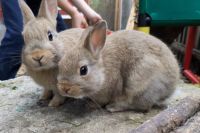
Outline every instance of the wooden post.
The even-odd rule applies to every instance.
[[[115,3],[115,17],[114,28],[115,32],[116,30],[120,30],[121,29],[121,25],[122,11],[122,0],[116,0]]]
[[[132,0],[132,6],[129,17],[127,22],[126,29],[127,30],[133,30],[134,28],[135,21],[136,11],[136,4],[135,0]]]

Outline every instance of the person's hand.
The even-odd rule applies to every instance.
[[[75,28],[87,28],[88,26],[88,24],[83,14],[79,12],[74,13],[71,17],[72,17],[72,27]]]
[[[87,15],[89,22],[89,24],[92,25],[96,24],[98,21],[102,20],[101,16],[97,13],[95,12],[90,13],[88,16]]]
[[[101,16],[95,11],[83,0],[73,0],[71,1],[78,9],[78,10],[82,12],[87,19],[89,24],[92,25],[96,24],[99,20],[102,20]]]

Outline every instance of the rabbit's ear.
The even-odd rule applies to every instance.
[[[24,0],[19,0],[19,4],[22,12],[24,24],[25,24],[36,17],[34,15],[33,13],[26,3],[25,2]]]
[[[57,0],[42,0],[41,3],[38,15],[38,17],[42,17],[46,18],[52,22],[56,25],[56,18],[58,13],[57,6]]]
[[[93,28],[88,31],[87,36],[84,43],[84,47],[90,51],[93,55],[98,56],[99,53],[104,46],[105,45],[106,37],[106,33],[107,25],[105,21],[101,21],[99,22],[95,25],[94,26]]]

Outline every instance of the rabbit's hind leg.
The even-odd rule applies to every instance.
[[[173,93],[175,86],[176,85],[172,82],[168,81],[165,77],[161,75],[156,75],[158,76],[154,76],[149,83],[150,84],[147,84],[143,92],[139,95],[134,96],[132,100],[132,108],[138,110],[150,110],[153,106],[161,108],[165,108],[164,102],[166,98],[171,97],[169,96]]]

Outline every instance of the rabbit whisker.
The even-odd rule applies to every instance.
[[[12,59],[10,60],[15,59],[20,59],[22,57],[18,56],[12,56],[10,57],[4,57],[0,58],[0,60],[7,59]]]
[[[11,61],[2,62],[5,64],[11,63],[16,63],[16,62],[20,64],[21,64],[21,62],[17,60],[9,60]],[[12,65],[13,65],[14,64],[12,64]]]
[[[6,52],[6,54],[20,54],[22,52],[20,51],[8,51],[10,52]]]
[[[13,66],[21,64],[21,62],[15,62],[17,63],[13,64]]]

